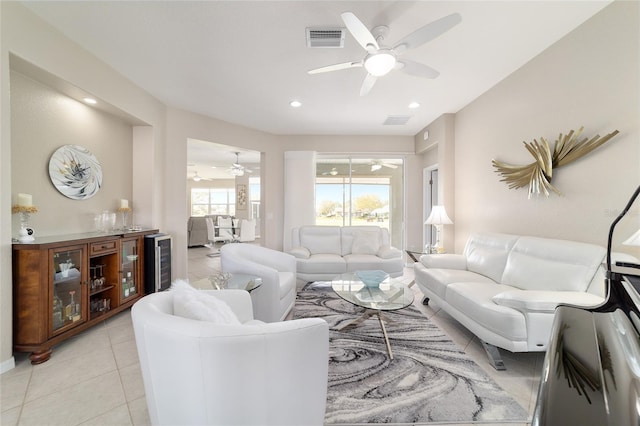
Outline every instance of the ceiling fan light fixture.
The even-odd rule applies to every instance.
[[[375,163],[371,165],[371,171],[377,171],[381,169],[382,167],[382,165],[377,163]]]
[[[375,53],[367,55],[364,61],[364,66],[368,73],[374,76],[379,77],[383,76],[387,74],[395,67],[396,63],[396,58],[394,54],[387,50],[382,50]]]
[[[239,168],[233,168],[230,170],[230,174],[237,177],[239,176],[243,176],[244,174],[244,170]]]

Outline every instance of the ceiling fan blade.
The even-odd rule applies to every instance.
[[[321,73],[346,69],[357,67],[363,67],[362,61],[357,61],[355,62],[349,62],[331,65],[318,68],[308,71],[308,74],[314,74]]]
[[[385,167],[393,169],[397,169],[398,166],[394,164],[388,163],[382,163],[381,165]]]
[[[361,87],[360,92],[360,96],[364,96],[369,93],[371,89],[375,83],[377,79],[377,77],[372,75],[373,74],[368,74],[365,78]]]
[[[421,63],[416,62],[409,60],[403,59],[398,61],[399,69],[405,73],[419,77],[431,79],[438,77],[440,74],[438,71],[428,66]]]
[[[432,22],[420,28],[399,41],[393,49],[398,53],[415,48],[423,44],[436,38],[458,24],[462,21],[461,14],[455,13]]]
[[[378,50],[379,46],[375,38],[364,24],[351,12],[343,12],[341,16],[348,30],[362,47],[368,51],[373,51]]]

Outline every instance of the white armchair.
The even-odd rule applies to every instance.
[[[174,290],[151,294],[138,301],[132,308],[132,318],[151,423],[155,425],[323,425],[326,404],[328,357],[328,325],[324,320],[316,318],[303,319],[274,323],[264,323],[252,320],[252,309],[250,295],[243,290],[212,290],[207,292],[225,301],[244,325],[219,324],[176,316],[173,312]]]
[[[263,284],[251,292],[253,307],[254,318],[268,322],[283,321],[294,306],[296,295],[296,261],[294,257],[285,253],[256,245],[240,243],[226,244],[221,249],[221,266],[223,272],[252,274],[262,278]]]

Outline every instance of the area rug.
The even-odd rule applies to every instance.
[[[351,321],[361,313],[362,309],[343,300],[334,293],[329,283],[309,283],[299,292],[293,314],[293,318],[321,317],[328,322],[330,330],[329,373],[327,405],[325,423],[330,424],[359,424],[372,423],[421,424],[451,422],[460,423],[498,423],[527,422],[528,413],[500,387],[449,338],[413,306],[386,314],[392,322],[385,323],[395,359],[389,359],[379,321],[373,317],[346,331],[336,331],[343,325]]]

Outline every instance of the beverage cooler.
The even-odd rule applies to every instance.
[[[155,234],[146,235],[144,239],[145,279],[145,294],[167,290],[171,284],[172,238],[169,234],[159,233]]]

